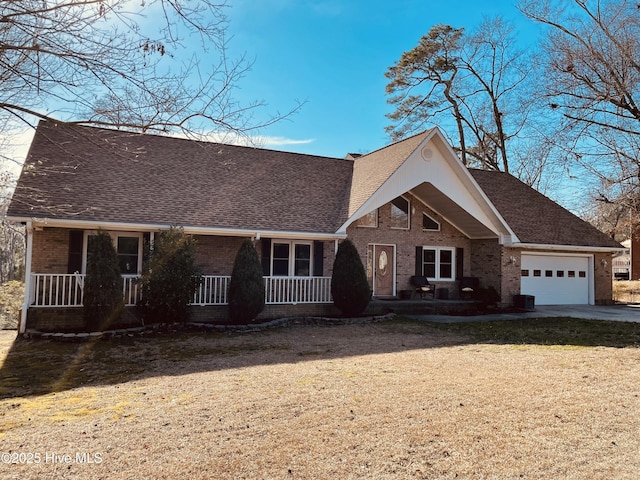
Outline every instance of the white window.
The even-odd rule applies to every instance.
[[[455,280],[455,248],[445,247],[423,247],[423,275],[431,280],[440,281],[451,281]]]
[[[357,227],[376,228],[378,225],[378,211],[377,209],[361,217],[357,222]]]
[[[143,250],[143,234],[136,232],[108,232],[111,237],[118,256],[120,270],[123,275],[133,275],[140,274],[142,270]],[[90,251],[90,244],[96,232],[85,231],[85,239],[83,247],[83,254],[82,271],[86,274],[86,269],[87,257]]]
[[[277,276],[311,276],[312,254],[312,247],[311,243],[303,243],[288,241],[272,241],[272,275]]]
[[[409,200],[401,196],[392,200],[391,205],[391,228],[396,229],[410,229],[410,204]]]

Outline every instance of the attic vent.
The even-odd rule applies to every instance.
[[[421,151],[421,156],[425,161],[429,161],[431,160],[433,156],[433,152],[430,148],[426,147],[424,147]]]

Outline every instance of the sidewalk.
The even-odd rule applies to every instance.
[[[409,314],[404,316],[425,321],[445,323],[508,320],[527,318],[541,318],[564,317],[602,320],[628,322],[640,322],[640,305],[624,305],[602,306],[578,305],[558,305],[554,306],[538,306],[531,312],[498,314],[471,316],[425,315],[417,315]]]

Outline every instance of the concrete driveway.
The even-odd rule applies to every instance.
[[[429,321],[446,323],[478,321],[506,320],[524,318],[538,318],[563,317],[630,322],[640,322],[640,305],[623,305],[601,306],[579,305],[556,305],[554,306],[536,306],[535,311],[519,313],[509,313],[488,315],[470,316],[423,315],[406,315],[406,316],[422,320]]]

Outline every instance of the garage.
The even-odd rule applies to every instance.
[[[535,296],[535,305],[586,304],[593,303],[592,298],[593,283],[592,276],[592,257],[587,255],[579,255],[559,254],[555,255],[545,254],[523,253],[521,259],[521,294]]]

